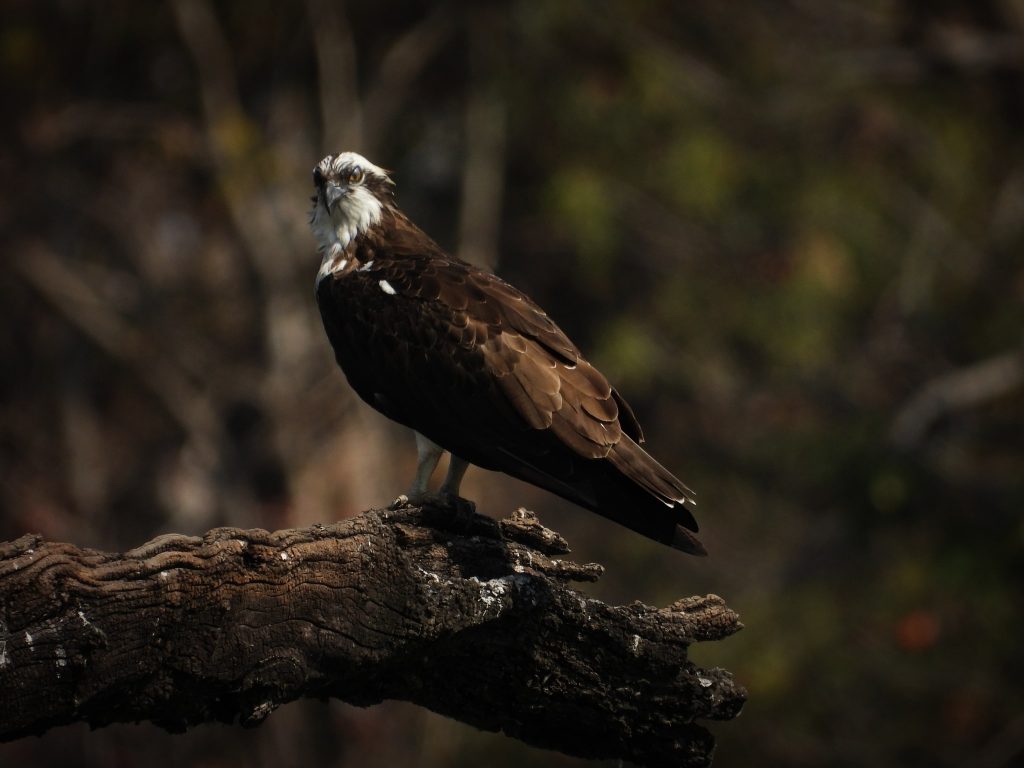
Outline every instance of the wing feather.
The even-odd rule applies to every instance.
[[[499,380],[499,388],[531,428],[539,430],[549,428],[552,424],[554,410],[544,405],[530,388],[528,382],[520,375],[514,371],[511,375],[502,376]]]

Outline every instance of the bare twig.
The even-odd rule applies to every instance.
[[[343,3],[330,0],[306,0],[307,13],[312,30],[319,71],[319,93],[322,116],[322,147],[326,152],[362,148],[362,105],[357,88],[356,49],[350,24]]]
[[[174,0],[173,6],[181,35],[196,65],[204,109],[205,130],[219,187],[236,232],[260,279],[265,317],[262,322],[268,359],[267,371],[251,393],[270,416],[271,440],[292,478],[302,469],[299,463],[290,459],[302,453],[294,448],[304,442],[305,435],[296,430],[295,408],[302,402],[301,394],[317,379],[327,373],[315,312],[311,311],[308,295],[296,292],[292,283],[295,259],[312,258],[312,252],[294,246],[288,221],[305,219],[305,212],[281,201],[303,201],[306,194],[275,178],[269,178],[258,159],[265,146],[264,139],[242,108],[232,67],[229,46],[210,4],[204,0]],[[338,398],[352,398],[350,390],[339,388]],[[281,211],[291,211],[282,219]]]
[[[441,47],[455,29],[455,19],[452,7],[443,2],[433,12],[401,35],[385,53],[375,77],[370,83],[365,94],[364,105],[363,139],[366,152],[374,154],[378,148],[379,137],[385,135],[387,129],[405,101],[411,87],[430,59]]]
[[[497,86],[500,78],[496,62],[502,59],[501,26],[494,9],[482,6],[471,9],[468,16],[471,81],[465,111],[465,158],[463,170],[458,252],[461,257],[472,263],[493,269],[497,263],[505,163],[505,132],[506,124],[505,103]]]
[[[186,434],[191,444],[205,460],[211,461],[216,454],[220,431],[215,405],[166,355],[154,353],[144,334],[133,327],[96,294],[88,283],[83,280],[53,252],[41,244],[32,244],[17,249],[19,256],[14,263],[16,272],[60,314],[114,360],[125,366],[149,392]]]
[[[896,444],[905,448],[913,447],[922,441],[932,424],[948,413],[972,408],[1009,393],[1024,385],[1024,350],[1013,350],[939,376],[925,384],[900,410],[893,423],[890,435]]]

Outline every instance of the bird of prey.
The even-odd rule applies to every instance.
[[[429,499],[428,482],[444,450],[452,454],[439,496],[457,500],[461,481],[469,464],[503,472],[547,490],[655,540],[692,554],[707,554],[694,533],[699,529],[690,509],[695,503],[692,491],[640,447],[644,435],[631,407],[538,305],[512,285],[445,252],[397,208],[389,173],[353,151],[325,157],[312,171],[315,188],[310,224],[323,258],[316,280],[316,300],[336,359],[357,394],[380,413],[415,430],[419,464],[407,498],[413,501]]]

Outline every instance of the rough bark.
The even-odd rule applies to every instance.
[[[700,670],[686,659],[690,643],[724,638],[742,626],[718,596],[690,597],[661,610],[640,604],[612,607],[573,590],[569,582],[598,579],[602,567],[565,561],[566,542],[523,509],[500,523],[467,511],[409,508],[395,511],[372,511],[338,524],[275,532],[221,528],[200,537],[167,534],[125,554],[111,554],[25,536],[0,548],[0,741],[41,733],[56,725],[84,721],[93,725],[148,720],[175,731],[210,719],[257,724],[279,705],[302,696],[334,696],[359,706],[401,698],[486,730],[500,731],[529,743],[584,757],[616,757],[651,766],[710,765],[715,740],[696,719],[725,720],[738,715],[747,694],[724,669]]]

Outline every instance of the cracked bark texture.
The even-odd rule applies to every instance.
[[[94,725],[149,720],[175,732],[211,719],[255,726],[281,704],[303,696],[335,697],[363,707],[388,699],[407,700],[477,727],[578,756],[620,758],[650,766],[710,765],[715,739],[696,720],[728,720],[738,715],[747,695],[726,670],[698,668],[686,659],[691,642],[722,639],[741,628],[737,615],[715,596],[685,598],[661,610],[641,604],[613,607],[574,591],[571,582],[597,580],[603,568],[565,560],[566,542],[523,509],[500,522],[470,512],[412,507],[393,511],[375,510],[333,525],[274,532],[219,527],[200,537],[169,534],[123,554],[110,554],[27,536],[0,546],[0,740],[10,740],[80,720]]]

